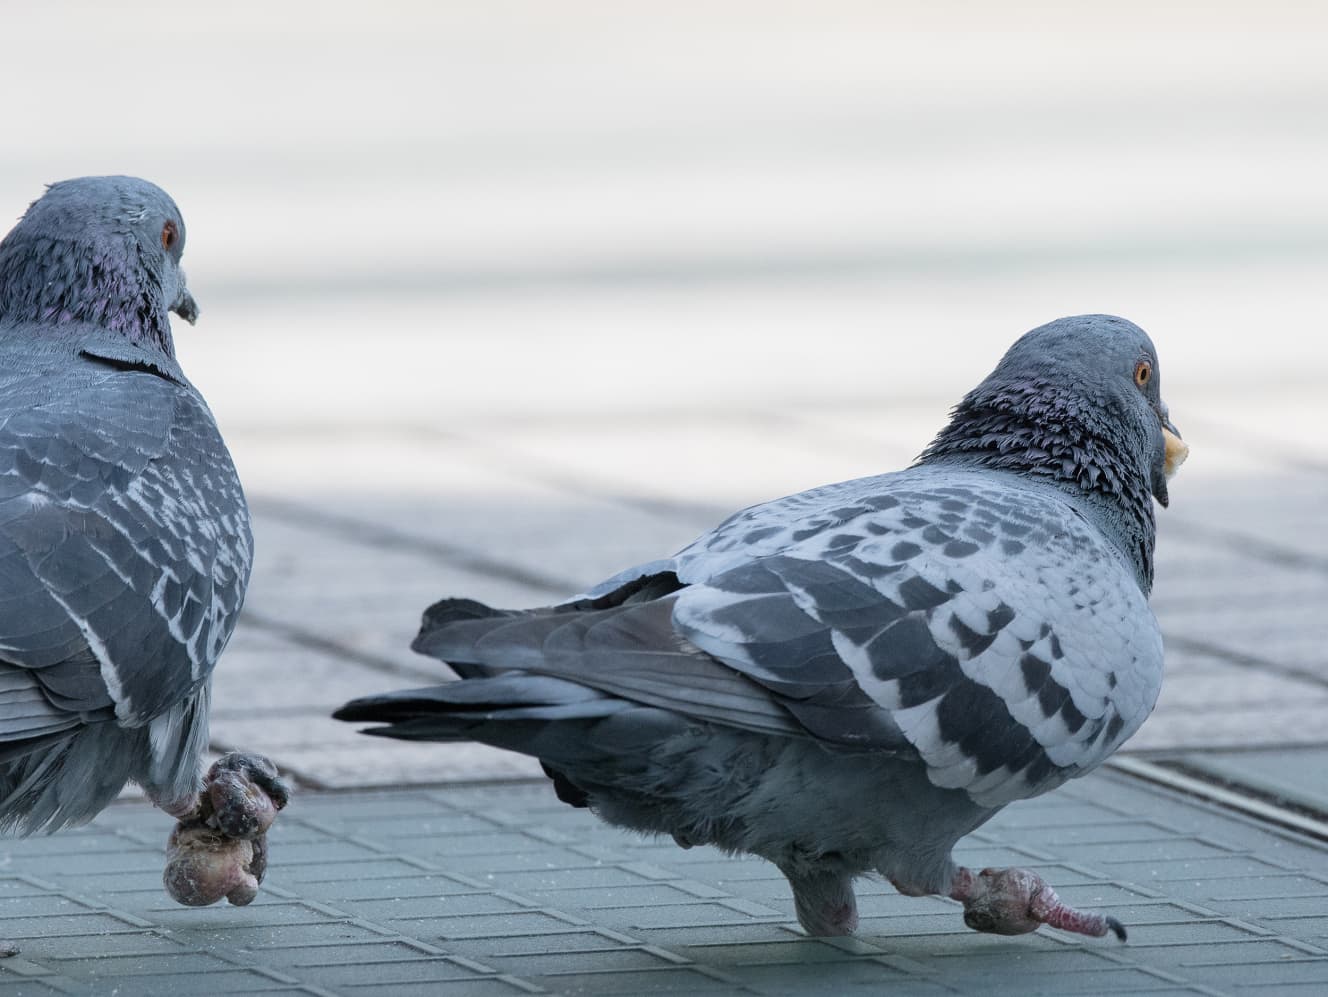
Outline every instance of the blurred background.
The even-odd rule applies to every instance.
[[[1193,451],[1164,513],[1155,606],[1167,632],[1171,673],[1158,712],[1130,747],[1161,754],[1328,742],[1327,343],[1328,10],[1301,2],[1072,5],[1047,2],[508,2],[4,2],[0,7],[0,231],[54,180],[91,173],[141,174],[170,191],[188,223],[185,265],[203,317],[176,330],[180,360],[213,405],[254,503],[259,559],[244,622],[218,672],[216,743],[265,749],[311,786],[345,786],[530,772],[525,763],[482,752],[370,743],[324,717],[346,697],[437,675],[406,649],[422,607],[447,593],[521,606],[561,598],[630,563],[669,553],[742,503],[906,464],[1019,333],[1063,314],[1108,310],[1143,324],[1160,348],[1163,392]]]

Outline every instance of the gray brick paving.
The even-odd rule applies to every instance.
[[[1173,756],[1189,770],[1205,773],[1255,789],[1274,799],[1301,806],[1321,814],[1328,813],[1328,749],[1319,747],[1294,750],[1274,750],[1226,752],[1189,752]]]
[[[205,986],[213,993],[442,994],[834,994],[887,986],[908,994],[1282,993],[1282,988],[1328,986],[1328,847],[1104,771],[1038,800],[1014,806],[960,845],[959,860],[973,865],[1019,863],[1039,870],[1068,901],[1110,911],[1131,926],[1129,944],[1082,940],[1051,931],[1009,940],[980,935],[963,927],[958,904],[934,898],[904,898],[879,881],[861,884],[861,932],[850,940],[809,940],[797,927],[786,885],[769,864],[621,833],[561,804],[542,781],[300,796],[273,833],[271,878],[254,906],[189,909],[170,905],[156,885],[168,820],[144,807],[120,803],[84,830],[7,846],[0,882],[0,934],[21,942],[23,954],[0,965],[0,994],[174,994]]]

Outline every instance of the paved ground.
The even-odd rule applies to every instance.
[[[1069,901],[1108,909],[1130,926],[1130,942],[1085,941],[1049,931],[1014,939],[978,935],[963,927],[959,905],[934,898],[906,899],[881,883],[862,885],[860,936],[851,940],[808,940],[797,927],[786,885],[771,865],[624,835],[558,803],[545,786],[530,783],[305,796],[274,831],[274,872],[260,900],[246,909],[176,907],[155,887],[166,820],[142,807],[116,806],[83,831],[15,847],[0,929],[22,942],[24,953],[0,969],[0,994],[93,993],[151,994],[280,992],[351,995],[688,994],[841,994],[861,991],[912,994],[1320,994],[1328,985],[1328,858],[1321,846],[1106,772],[1006,812],[961,847],[962,862],[1028,865],[1041,871]]]
[[[1328,869],[1315,822],[1328,810],[1323,763],[1328,746],[1328,440],[1328,299],[1320,290],[1328,251],[1325,13],[1298,2],[1167,7],[1128,1],[1091,14],[1025,0],[999,5],[720,0],[681,14],[676,5],[567,2],[168,5],[13,1],[0,23],[0,88],[5,94],[0,217],[15,216],[48,180],[91,172],[140,173],[168,187],[189,220],[186,266],[204,314],[197,330],[179,329],[180,358],[215,406],[254,502],[259,559],[245,617],[217,675],[214,744],[269,752],[305,789],[279,830],[271,889],[249,909],[170,909],[156,887],[166,822],[129,800],[80,833],[0,845],[3,928],[23,940],[25,956],[0,966],[0,992],[229,992],[313,988],[328,992],[603,992],[834,992],[889,982],[900,992],[1319,992],[1328,982]],[[423,605],[447,593],[519,606],[562,597],[629,563],[669,553],[742,503],[906,463],[1019,332],[1059,314],[1114,310],[1147,326],[1161,349],[1164,393],[1194,452],[1162,517],[1155,605],[1169,643],[1169,676],[1158,711],[1127,749],[1132,773],[1108,772],[1012,810],[964,847],[973,861],[1044,864],[1072,899],[1117,907],[1136,928],[1126,948],[1051,937],[996,941],[964,931],[952,906],[871,889],[861,945],[800,940],[782,887],[766,867],[619,837],[550,800],[526,761],[490,751],[373,743],[325,717],[349,696],[435,677],[405,650]],[[1201,780],[1221,806],[1179,798],[1139,777]],[[1254,824],[1236,805],[1282,822]]]

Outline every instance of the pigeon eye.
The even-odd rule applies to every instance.
[[[1148,360],[1140,360],[1136,365],[1134,373],[1134,379],[1137,386],[1144,389],[1150,382],[1153,370],[1152,365]]]
[[[178,229],[174,222],[168,220],[164,225],[161,234],[161,243],[164,250],[171,250],[178,240]]]

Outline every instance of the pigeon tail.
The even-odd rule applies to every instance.
[[[462,660],[460,655],[453,655],[456,660],[445,656],[436,649],[449,642],[451,628],[458,624],[473,623],[479,621],[500,621],[522,614],[512,611],[495,609],[475,600],[463,598],[449,598],[438,601],[424,611],[419,632],[410,647],[416,652],[444,660],[460,678],[477,678],[492,674],[494,670],[473,661]],[[482,632],[486,629],[482,625],[471,632]]]

